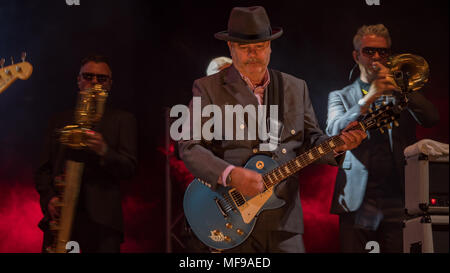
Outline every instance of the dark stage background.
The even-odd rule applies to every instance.
[[[11,55],[18,61],[23,50],[29,54],[27,59],[35,68],[29,80],[16,82],[0,96],[0,252],[39,252],[43,235],[36,225],[42,216],[32,178],[32,172],[38,160],[48,119],[53,115],[72,106],[76,97],[76,78],[82,57],[94,53],[108,56],[112,63],[114,83],[110,103],[136,114],[139,127],[139,168],[135,179],[123,182],[123,200],[126,225],[126,236],[122,252],[165,252],[164,211],[165,207],[164,186],[164,107],[188,103],[191,97],[191,88],[194,80],[205,75],[206,68],[211,58],[229,55],[225,43],[214,38],[212,34],[226,29],[229,12],[233,6],[263,5],[267,10],[273,26],[281,26],[284,30],[283,36],[272,42],[271,67],[306,80],[320,125],[325,128],[328,92],[348,85],[348,74],[353,65],[351,54],[353,34],[361,24],[383,23],[390,29],[394,52],[411,52],[422,56],[430,63],[431,73],[426,95],[439,110],[442,119],[436,127],[429,129],[417,128],[418,139],[427,138],[448,143],[448,37],[448,1],[394,1],[380,0],[380,6],[368,6],[364,0],[342,1],[169,1],[157,5],[150,1],[120,1],[80,0],[80,6],[68,6],[65,0],[41,1],[12,1],[0,0],[0,57],[6,57],[8,66]],[[305,213],[305,244],[308,252],[338,252],[337,217],[328,213],[337,168],[326,166],[312,166],[302,171],[301,182],[301,196]],[[173,218],[180,214],[184,187],[191,180],[182,163],[172,156],[173,202]],[[178,244],[173,242],[174,251],[182,251]],[[178,232],[182,225],[177,225],[174,231]]]

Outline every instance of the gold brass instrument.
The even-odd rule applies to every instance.
[[[75,124],[65,126],[60,132],[60,142],[74,149],[82,149],[86,148],[86,135],[91,128],[100,121],[104,111],[105,104],[108,94],[108,92],[100,85],[98,84],[93,87],[79,92],[78,100],[75,115]]]
[[[413,92],[418,90],[422,88],[424,84],[428,82],[429,72],[429,66],[426,60],[422,57],[414,54],[405,53],[391,56],[387,62],[387,66],[390,70],[392,74],[394,80],[397,86],[405,93]]]
[[[51,228],[54,233],[54,241],[51,247],[47,248],[47,252],[58,253],[67,253],[66,246],[70,239],[81,182],[84,167],[84,163],[71,160],[67,160],[63,179],[55,179],[55,187],[60,191],[60,202],[58,205],[60,212],[60,216],[55,223],[51,223]],[[98,84],[93,87],[79,92],[75,113],[75,121],[73,125],[68,125],[59,131],[60,136],[59,140],[62,144],[74,149],[80,150],[87,148],[86,139],[86,135],[102,118],[108,93],[101,85]]]
[[[398,96],[394,106],[395,110],[392,110],[399,115],[407,104],[408,100],[407,94],[419,90],[428,82],[429,74],[429,65],[423,57],[417,55],[406,53],[400,54],[392,55],[387,61],[386,65],[390,70],[390,72],[394,81],[394,86],[398,87],[401,91],[400,95]],[[395,120],[392,124],[398,128],[399,123]],[[385,94],[387,96],[391,96],[395,93]],[[384,129],[380,128],[381,133],[384,133]],[[392,125],[388,125],[387,128],[391,129]]]

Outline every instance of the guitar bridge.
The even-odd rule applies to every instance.
[[[214,199],[214,200],[216,204],[224,218],[227,218],[228,216],[228,215],[225,211],[221,204],[220,205],[220,200],[217,198]]]

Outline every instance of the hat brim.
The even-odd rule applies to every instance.
[[[283,32],[282,28],[272,28],[272,35],[267,37],[255,39],[245,39],[232,36],[229,35],[228,31],[222,31],[215,34],[214,35],[215,38],[220,40],[236,42],[247,43],[255,43],[273,40],[280,37],[283,33]]]

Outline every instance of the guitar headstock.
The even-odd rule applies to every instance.
[[[398,127],[399,125],[397,121],[399,119],[401,111],[402,111],[404,106],[400,103],[395,104],[391,102],[389,103],[385,103],[381,106],[377,106],[375,110],[369,110],[369,113],[363,118],[362,124],[366,130],[375,129],[379,129],[382,133],[384,132],[383,127],[390,129],[392,128],[391,123]]]
[[[22,55],[22,62],[16,63],[12,61],[11,65],[4,67],[5,59],[0,59],[0,94],[5,90],[17,79],[25,80],[29,78],[32,74],[33,68],[31,64],[25,61],[25,52]]]

